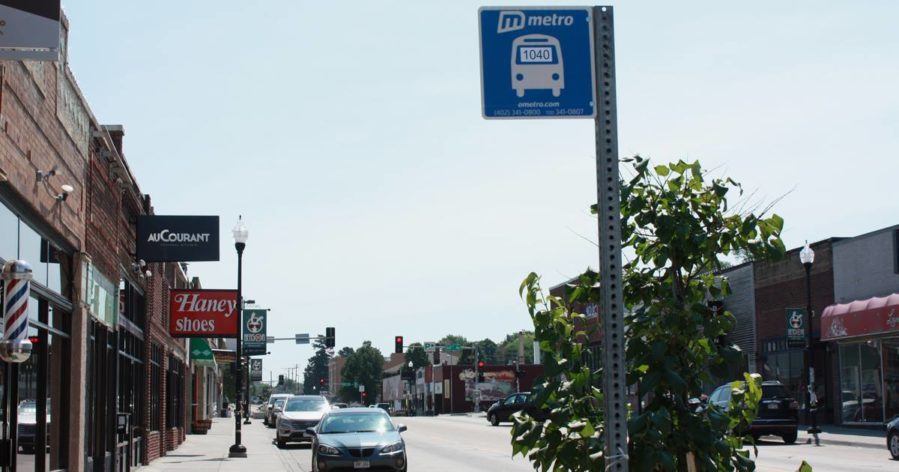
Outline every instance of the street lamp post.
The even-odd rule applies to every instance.
[[[243,424],[251,424],[250,417],[250,398],[251,394],[250,389],[250,356],[248,355],[244,358],[246,362],[245,381],[245,403],[246,407],[245,420]],[[245,301],[241,299],[240,310],[239,309],[240,315],[241,337],[242,335],[242,330],[245,322],[243,317],[244,305],[255,306],[255,300],[247,300]]]
[[[237,377],[236,375],[236,392],[237,404],[235,412],[235,443],[229,448],[229,457],[246,458],[247,454],[246,447],[241,444],[241,402],[243,394],[242,389],[243,383],[241,378],[243,371],[241,364],[242,352],[242,346],[241,331],[240,327],[237,334],[236,347]],[[239,220],[232,231],[238,258],[238,278],[237,280],[238,302],[237,306],[242,308],[243,304],[242,293],[242,256],[248,237],[248,231],[240,216]],[[242,326],[242,314],[238,314],[239,320],[238,326]]]
[[[815,378],[813,363],[812,344],[813,340],[812,335],[812,330],[813,326],[812,321],[813,317],[811,303],[811,294],[810,273],[814,260],[814,252],[807,242],[799,254],[800,260],[805,269],[806,275],[806,288],[807,302],[806,309],[807,317],[806,330],[805,365],[808,378],[806,409],[807,417],[811,422],[811,427],[807,432],[813,435],[815,444],[819,445],[817,421],[816,415],[817,405],[817,400],[815,390]]]
[[[407,397],[407,414],[411,414],[411,410],[414,403],[415,403],[415,399],[413,395],[412,388],[413,384],[411,379],[414,378],[413,363],[411,360],[407,363],[411,374],[409,380],[408,378],[409,386]]]

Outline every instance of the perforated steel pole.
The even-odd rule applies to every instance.
[[[627,454],[628,450],[623,306],[622,281],[619,173],[613,11],[612,6],[596,6],[594,10],[594,52],[597,99],[597,114],[595,122],[598,205],[599,245],[602,309],[603,351],[603,385],[606,426],[606,470],[627,472],[628,468]]]

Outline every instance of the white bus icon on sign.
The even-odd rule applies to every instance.
[[[551,90],[554,97],[559,97],[565,86],[563,61],[559,39],[551,36],[540,34],[531,34],[518,37],[513,42],[512,46],[511,69],[512,86],[519,98],[524,96],[526,90]]]

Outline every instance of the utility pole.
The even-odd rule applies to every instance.
[[[479,377],[479,351],[475,348],[475,376],[474,383],[476,387]],[[475,412],[480,412],[480,389],[475,388],[473,392],[475,399]]]
[[[517,364],[521,364],[525,363],[524,339],[524,330],[519,331],[518,341],[518,355]]]

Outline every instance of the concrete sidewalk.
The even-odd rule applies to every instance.
[[[819,428],[823,431],[818,436],[821,445],[837,445],[883,449],[886,450],[886,430],[861,429],[824,425]],[[797,442],[805,444],[813,437],[806,432],[808,426],[800,426],[799,436]]]
[[[248,458],[228,458],[229,447],[234,443],[235,420],[232,418],[214,418],[212,427],[206,435],[188,435],[186,441],[178,448],[148,465],[137,469],[142,472],[184,471],[199,472],[222,472],[256,470],[268,472],[301,472],[300,468],[288,460],[272,443],[274,432],[263,425],[261,420],[253,420],[251,425],[242,425],[242,442],[248,452]]]

